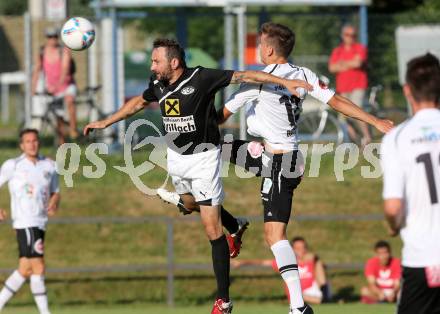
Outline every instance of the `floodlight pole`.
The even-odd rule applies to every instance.
[[[25,56],[25,71],[27,79],[26,80],[25,87],[24,118],[25,126],[29,127],[31,122],[32,102],[32,22],[30,13],[26,12],[24,15],[24,22],[25,28],[24,26]]]
[[[234,36],[233,32],[234,24],[232,8],[229,4],[224,7],[224,69],[230,70],[233,69],[233,63],[234,55],[233,57],[234,41]],[[225,98],[227,99],[232,95],[232,89],[229,85],[225,90]]]
[[[244,72],[245,68],[245,59],[246,37],[246,8],[245,4],[235,8],[233,12],[237,14],[237,38],[238,50],[239,70]],[[246,138],[246,132],[247,128],[246,123],[246,113],[245,115],[246,109],[243,105],[240,110],[240,139],[245,140]]]
[[[360,32],[360,41],[364,46],[368,46],[368,17],[367,6],[362,4],[359,8],[360,24],[359,28]]]

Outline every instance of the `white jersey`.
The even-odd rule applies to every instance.
[[[35,164],[23,155],[15,159],[9,159],[3,164],[0,170],[0,186],[7,182],[9,188],[11,200],[11,215],[14,229],[22,229],[32,227],[38,227],[44,230],[47,222],[47,207],[51,194],[59,192],[58,179],[54,161],[44,157],[39,157]]]
[[[402,198],[404,203],[405,221],[404,226],[400,232],[403,242],[402,264],[407,267],[423,267],[435,265],[440,265],[440,109],[425,109],[418,112],[413,117],[392,130],[384,137],[381,149],[381,159],[384,176],[383,199]]]
[[[290,150],[294,150],[298,149],[297,123],[302,109],[302,104],[308,93],[313,97],[326,104],[336,94],[321,83],[315,73],[306,68],[296,66],[289,63],[283,64],[272,64],[267,66],[263,71],[287,79],[297,79],[304,80],[313,86],[314,90],[310,92],[299,88],[300,98],[293,96],[285,87],[274,84],[254,85],[256,84],[242,84],[237,92],[234,93],[225,105],[226,109],[233,113],[237,112],[242,106],[246,104],[246,113],[248,129],[248,133],[253,136],[261,137],[272,147],[276,149]]]

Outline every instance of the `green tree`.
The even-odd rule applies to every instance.
[[[21,15],[26,11],[27,7],[27,0],[16,0],[12,1],[2,0],[4,1],[0,1],[0,15]]]

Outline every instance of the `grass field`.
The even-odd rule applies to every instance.
[[[148,223],[139,225],[119,224],[99,224],[49,225],[46,241],[47,264],[48,268],[124,265],[160,264],[166,262],[166,225]],[[164,304],[166,299],[166,272],[106,273],[90,274],[47,274],[48,297],[55,308],[54,313],[99,313],[99,309],[77,308],[68,309],[70,305],[91,305],[108,304],[110,309],[102,308],[107,313],[125,313],[127,307],[112,309],[118,304],[129,304],[127,313],[168,313],[166,309],[130,304]],[[180,217],[177,210],[153,197],[147,197],[137,190],[128,176],[114,169],[113,165],[123,165],[122,152],[104,158],[108,168],[105,175],[98,179],[87,179],[82,176],[83,166],[91,165],[84,157],[84,148],[79,172],[74,177],[74,188],[67,188],[61,177],[62,204],[58,217],[127,216],[131,217],[154,216]],[[382,213],[381,179],[363,179],[360,174],[364,161],[345,173],[346,181],[337,182],[334,173],[334,154],[325,154],[322,160],[319,178],[306,177],[294,195],[293,215],[362,214]],[[390,240],[394,248],[395,255],[400,256],[400,240],[387,238],[384,221],[306,221],[292,223],[288,231],[289,237],[301,235],[307,238],[312,249],[327,263],[362,263],[371,256],[373,243],[380,239]],[[237,303],[237,313],[263,313],[265,302],[277,302],[284,299],[284,292],[278,275],[270,271],[243,272],[233,268],[231,294]],[[208,272],[183,271],[176,274],[175,291],[176,302],[181,309],[172,313],[206,313],[215,292],[214,277]],[[259,178],[240,179],[230,170],[230,176],[224,179],[226,194],[225,207],[237,215],[254,216],[261,215],[262,211],[259,194]],[[175,225],[175,259],[177,263],[209,263],[211,258],[209,244],[198,222],[182,222]],[[361,270],[345,271],[331,271],[329,275],[336,301],[354,302],[358,300],[359,290],[364,281]],[[244,248],[239,258],[270,258],[271,254],[263,238],[263,223],[253,223],[245,236]],[[15,268],[17,263],[17,252],[15,236],[9,225],[0,225],[0,268]],[[323,306],[318,313],[381,313],[392,312],[391,308],[366,307],[367,312],[362,312],[364,307],[356,305],[343,307],[344,312],[338,312],[338,306]],[[5,313],[33,313],[28,309],[20,309],[21,305],[27,306],[33,302],[28,288],[23,288],[12,301],[13,310]],[[12,138],[0,140],[0,163],[19,154],[18,150],[14,148]],[[141,178],[151,186],[159,186],[165,175],[164,170],[154,170]],[[0,190],[0,208],[9,208],[8,190],[3,186]],[[139,164],[145,159],[146,151],[135,155],[135,164]],[[264,313],[285,313],[285,307],[274,307]],[[56,152],[45,147],[44,154],[54,157]],[[187,310],[186,306],[203,305],[204,307]],[[249,306],[239,306],[240,302],[252,302]],[[7,277],[3,273],[0,282]]]
[[[52,314],[113,314],[163,314],[203,314],[210,313],[211,308],[208,305],[204,306],[197,306],[179,307],[170,309],[165,307],[138,305],[126,305],[122,306],[104,306],[88,307],[78,306],[74,307],[52,308]],[[365,305],[359,304],[339,305],[336,304],[332,305],[323,305],[314,307],[315,314],[389,314],[394,313],[395,306],[390,305]],[[287,314],[288,308],[285,306],[270,304],[256,305],[258,304],[236,303],[234,309],[233,314]],[[4,309],[4,314],[37,314],[36,309],[32,307],[15,307]]]

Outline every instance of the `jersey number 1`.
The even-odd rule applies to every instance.
[[[301,100],[297,96],[293,95],[290,96],[284,95],[279,99],[280,104],[284,104],[286,108],[288,120],[289,120],[290,124],[293,128],[296,128],[296,124],[299,118],[301,111],[301,107],[300,109],[299,104]]]
[[[438,198],[437,191],[434,174],[433,164],[430,153],[420,154],[416,159],[417,163],[422,163],[424,164],[427,177],[431,202],[433,204],[437,204],[438,202]],[[440,155],[439,157],[439,164],[440,162]]]

